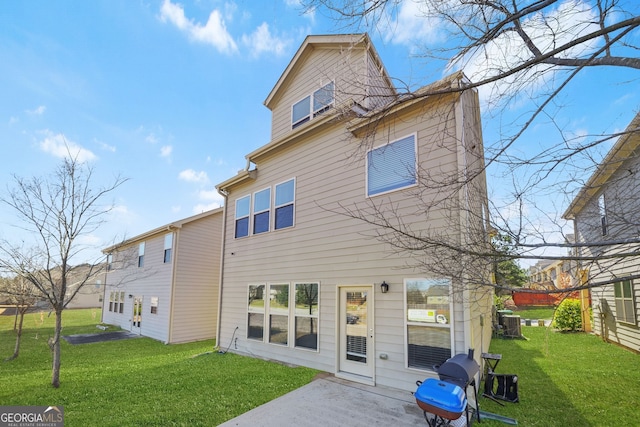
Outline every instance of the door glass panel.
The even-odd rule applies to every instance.
[[[346,340],[346,359],[355,362],[367,363],[367,330],[368,326],[367,311],[367,291],[347,292],[346,294],[346,324],[345,326],[346,332],[345,336]]]

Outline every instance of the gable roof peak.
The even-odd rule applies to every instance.
[[[267,108],[272,109],[273,103],[296,67],[307,54],[314,49],[327,48],[337,48],[341,47],[348,48],[352,48],[356,47],[368,50],[378,66],[384,77],[390,83],[390,79],[383,64],[370,39],[367,33],[354,33],[352,34],[342,34],[310,35],[306,36],[304,40],[265,100],[264,104]]]

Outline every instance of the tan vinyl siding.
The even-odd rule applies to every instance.
[[[192,341],[215,338],[217,313],[220,249],[222,226],[222,212],[184,225],[177,234],[175,246],[176,268],[173,301],[172,326],[170,339],[172,343]]]
[[[272,109],[272,132],[271,139],[276,140],[292,130],[291,109],[294,104],[331,81],[335,81],[335,104],[339,105],[347,99],[354,98],[358,100],[363,99],[367,79],[365,69],[364,52],[362,48],[347,49],[333,48],[316,48],[307,61],[303,63],[288,83],[287,90]]]
[[[222,313],[221,346],[231,345],[231,350],[335,372],[336,321],[336,288],[341,285],[374,285],[376,336],[375,350],[377,383],[407,389],[414,387],[416,379],[424,379],[425,372],[405,368],[404,315],[403,279],[417,276],[414,271],[406,268],[406,254],[397,254],[387,245],[373,238],[374,230],[365,222],[337,213],[349,209],[367,209],[367,203],[394,202],[403,218],[415,230],[451,230],[450,202],[436,190],[426,190],[424,194],[440,200],[440,206],[432,208],[425,221],[425,214],[416,204],[412,190],[394,192],[366,199],[365,150],[414,133],[418,136],[419,150],[418,157],[421,167],[437,175],[457,173],[455,96],[427,102],[420,108],[389,118],[386,126],[362,147],[340,124],[328,124],[320,131],[272,155],[265,155],[257,160],[257,176],[255,180],[230,189],[228,206],[234,206],[236,198],[292,178],[296,178],[295,227],[238,239],[228,238],[226,245]],[[247,340],[247,293],[249,283],[286,282],[292,285],[297,281],[320,281],[320,313],[319,352],[314,352]],[[456,341],[455,352],[466,352],[470,338],[465,336],[469,321],[459,304],[454,310]],[[227,212],[227,236],[233,236],[234,223],[233,210]],[[382,296],[378,286],[384,280],[390,284],[390,292]],[[378,359],[380,353],[389,354],[388,360]]]
[[[362,102],[364,107],[370,110],[374,110],[388,104],[394,100],[395,90],[389,86],[388,81],[384,79],[377,61],[368,53],[366,59],[367,63],[367,79],[368,83],[366,91],[368,96],[365,100],[355,99],[356,102]]]

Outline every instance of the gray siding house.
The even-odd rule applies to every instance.
[[[222,209],[216,209],[171,223],[134,237],[114,246],[104,249],[108,263],[105,279],[102,322],[119,326],[124,329],[168,343],[177,343],[215,338],[217,316],[218,288],[220,273],[220,250],[222,239]]]
[[[563,217],[574,221],[576,241],[580,256],[584,258],[579,268],[587,273],[591,291],[593,314],[593,331],[604,339],[636,351],[640,351],[640,333],[637,300],[640,296],[640,256],[636,255],[640,247],[638,241],[640,234],[640,113],[632,121],[564,213]]]
[[[460,241],[467,241],[466,230],[486,230],[483,223],[487,206],[478,94],[472,90],[406,98],[397,94],[367,34],[307,37],[264,102],[272,113],[271,141],[247,155],[247,168],[215,187],[225,196],[224,227],[218,342],[222,350],[311,367],[362,383],[415,390],[415,380],[435,375],[433,366],[474,347],[477,360],[490,344],[491,290],[469,286],[460,276],[428,275],[407,264],[407,256],[376,237],[379,227],[344,213],[383,205],[393,207],[397,219],[417,233],[428,230],[452,234]],[[444,176],[470,176],[463,188],[441,201],[443,190],[422,188],[418,171]],[[465,76],[456,73],[424,89],[458,88]],[[416,194],[435,202],[428,213],[418,209]]]

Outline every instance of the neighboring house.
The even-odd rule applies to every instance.
[[[640,192],[640,114],[638,114],[612,148],[564,213],[563,217],[574,221],[576,240],[582,259],[580,269],[588,273],[593,309],[593,331],[607,340],[640,352],[640,334],[637,302],[640,297],[640,255],[634,255],[640,248]]]
[[[103,250],[107,257],[107,268],[102,317],[104,323],[117,325],[124,329],[168,343],[175,343],[215,338],[220,270],[220,253],[222,238],[222,209],[216,209],[165,225]]]
[[[247,155],[247,168],[215,187],[225,196],[225,233],[218,342],[222,350],[311,367],[361,382],[415,390],[415,381],[434,375],[434,366],[473,347],[477,361],[490,344],[492,289],[481,288],[452,292],[469,284],[457,277],[431,276],[408,266],[408,253],[398,252],[389,244],[375,238],[378,228],[346,214],[347,210],[367,210],[377,206],[393,207],[399,221],[417,233],[435,231],[453,234],[462,243],[469,237],[455,230],[482,229],[481,241],[488,243],[486,228],[486,189],[478,96],[474,89],[432,96],[402,97],[397,94],[367,34],[307,37],[265,101],[272,114],[271,141]],[[434,201],[445,193],[442,189],[422,188],[416,171],[437,177],[475,177],[445,200]],[[458,88],[465,78],[460,72],[422,90]],[[436,203],[428,213],[418,208],[417,192]],[[434,257],[420,261],[440,262]]]
[[[96,268],[89,265],[81,265],[74,268],[68,279],[67,296],[76,291],[81,282],[85,282],[77,292],[67,307],[72,309],[89,308],[98,308],[102,307],[104,291],[104,277],[105,273],[103,267]],[[97,273],[92,275],[85,281],[90,273],[91,268],[95,269]]]

